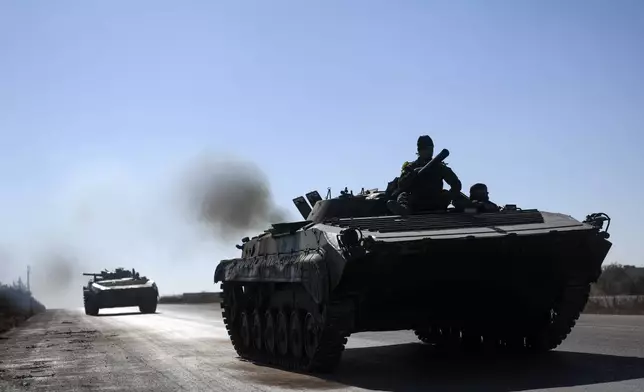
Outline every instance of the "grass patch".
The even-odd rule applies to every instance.
[[[584,310],[584,313],[595,314],[609,314],[632,315],[644,315],[644,296],[640,295],[618,295],[616,296],[591,296],[588,301]]]

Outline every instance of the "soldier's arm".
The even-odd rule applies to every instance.
[[[443,171],[443,179],[450,187],[450,192],[454,195],[459,195],[462,189],[462,185],[460,180],[453,170],[446,165],[442,165]]]

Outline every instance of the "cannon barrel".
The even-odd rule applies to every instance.
[[[447,149],[443,149],[433,158],[419,171],[418,176],[420,176],[426,171],[430,169],[434,166],[443,161],[448,157],[450,153]]]
[[[82,273],[83,276],[101,276],[104,274],[100,273]]]
[[[400,192],[404,191],[410,187],[412,183],[417,181],[419,177],[421,177],[425,172],[430,170],[434,166],[438,164],[448,157],[450,153],[447,149],[442,149],[439,153],[420,169],[416,175],[413,175],[413,178],[410,179],[411,183],[407,183],[404,189],[398,188],[393,194],[392,198],[397,196]]]

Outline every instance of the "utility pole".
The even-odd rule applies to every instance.
[[[27,287],[29,298],[29,312],[30,316],[33,316],[34,313],[33,308],[33,297],[30,290],[30,276],[31,270],[29,264],[27,267]]]

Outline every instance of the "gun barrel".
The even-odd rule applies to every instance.
[[[100,273],[82,273],[83,276],[99,276],[103,274]]]
[[[450,153],[447,149],[443,149],[418,172],[419,176],[421,176],[425,171],[430,169],[433,166],[441,162],[448,157]]]
[[[395,198],[402,192],[403,192],[411,186],[413,182],[417,181],[422,176],[424,172],[430,169],[437,164],[441,162],[448,157],[450,153],[447,149],[442,149],[438,154],[420,169],[418,173],[411,178],[411,183],[407,182],[403,187],[398,181],[396,185],[397,189],[390,195],[390,198]]]

